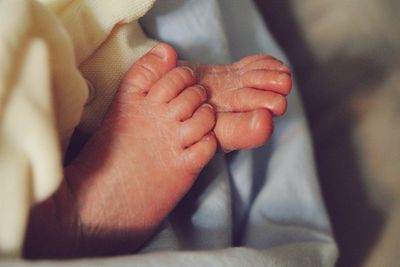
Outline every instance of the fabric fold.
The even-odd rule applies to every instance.
[[[16,256],[20,255],[30,207],[36,203],[48,198],[57,188],[63,177],[62,159],[72,133],[81,121],[84,132],[92,133],[100,123],[110,103],[122,77],[132,63],[149,51],[157,43],[146,37],[140,27],[138,19],[150,9],[156,0],[117,1],[85,0],[4,0],[0,2],[0,15],[2,23],[0,30],[0,126],[0,205],[0,255]],[[94,96],[90,103],[86,103],[90,94],[85,78],[94,86]]]

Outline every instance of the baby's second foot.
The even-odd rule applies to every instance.
[[[198,174],[215,153],[216,147],[215,137],[211,134],[215,121],[213,108],[208,104],[204,104],[207,96],[204,87],[194,85],[195,79],[193,72],[187,67],[173,68],[176,64],[176,56],[169,46],[159,45],[135,64],[126,75],[100,129],[93,136],[69,170],[69,182],[77,199],[85,251],[89,254],[101,254],[116,251],[132,251],[143,243],[191,187]]]
[[[275,116],[280,116],[285,112],[286,104],[285,96],[289,94],[291,87],[291,74],[290,70],[285,64],[269,55],[255,55],[246,57],[236,63],[224,65],[199,65],[195,70],[199,79],[198,83],[206,87],[210,103],[214,106],[217,112],[244,112],[262,108],[269,110]]]
[[[233,64],[223,65],[199,65],[188,63],[183,63],[194,69],[198,78],[198,82],[206,88],[209,99],[209,103],[212,104],[218,113],[215,132],[220,145],[224,151],[228,151],[245,148],[253,148],[263,144],[268,140],[272,132],[272,116],[280,116],[286,111],[286,97],[289,93],[291,88],[291,73],[289,68],[280,61],[268,55],[256,55],[247,57]]]

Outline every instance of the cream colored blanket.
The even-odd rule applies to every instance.
[[[131,64],[153,47],[157,43],[145,37],[137,21],[151,8],[155,0],[134,0],[130,1],[110,0],[27,0],[1,0],[0,5],[0,171],[0,256],[18,256],[21,252],[29,210],[32,205],[50,196],[58,186],[63,176],[62,156],[73,131],[79,123],[82,130],[90,133],[98,126],[109,105],[120,80]]]

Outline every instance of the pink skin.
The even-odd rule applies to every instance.
[[[215,114],[212,106],[204,103],[207,98],[205,90],[202,86],[194,85],[196,79],[191,69],[184,67],[176,67],[176,54],[159,46],[133,65],[124,78],[112,104],[100,128],[92,137],[72,164],[65,169],[65,177],[66,181],[51,199],[33,209],[27,236],[26,248],[27,256],[34,257],[61,257],[103,255],[132,252],[146,241],[161,222],[177,204],[190,188],[199,173],[215,153],[217,144],[215,137],[211,132],[215,124]]]
[[[217,112],[217,121],[214,131],[220,146],[226,152],[239,149],[248,148],[254,148],[266,143],[272,134],[273,127],[272,116],[280,116],[285,113],[287,103],[285,98],[290,92],[292,86],[291,73],[290,69],[280,61],[268,55],[255,55],[244,58],[236,63],[225,65],[201,65],[185,62],[183,64],[187,65],[194,70],[198,79],[198,83],[202,85],[206,88],[208,96],[208,102],[214,107]]]
[[[208,102],[214,106],[217,112],[244,112],[262,108],[269,110],[273,115],[279,116],[284,114],[286,107],[286,102],[285,97],[289,94],[291,87],[291,73],[288,67],[280,61],[268,55],[256,55],[247,57],[235,63],[228,65],[200,65],[195,70],[198,74],[199,83],[207,88],[208,98]]]
[[[48,200],[32,208],[25,246],[26,257],[71,257],[131,253],[142,245],[191,187],[198,174],[216,152],[217,140],[212,132],[213,128],[220,145],[226,151],[241,148],[250,148],[266,143],[272,132],[272,115],[282,115],[286,107],[285,95],[290,91],[290,73],[286,66],[271,57],[262,55],[249,57],[231,65],[202,65],[195,69],[202,85],[195,85],[196,78],[192,69],[185,67],[176,67],[176,52],[167,44],[160,44],[133,65],[126,75],[100,128],[91,138],[71,165],[65,168],[65,179],[57,192]],[[218,112],[216,125],[214,109]]]

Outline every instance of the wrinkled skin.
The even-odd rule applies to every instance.
[[[269,56],[262,55],[249,57],[231,65],[204,65],[185,67],[176,67],[176,52],[167,44],[160,44],[133,65],[126,75],[101,126],[91,138],[77,157],[65,170],[65,179],[56,193],[48,200],[32,208],[25,246],[25,256],[35,258],[89,256],[131,253],[142,245],[191,187],[199,173],[216,152],[217,143],[226,151],[243,148],[250,148],[265,144],[272,132],[272,116],[282,115],[286,108],[285,95],[289,93],[291,83],[289,70],[285,65]]]

